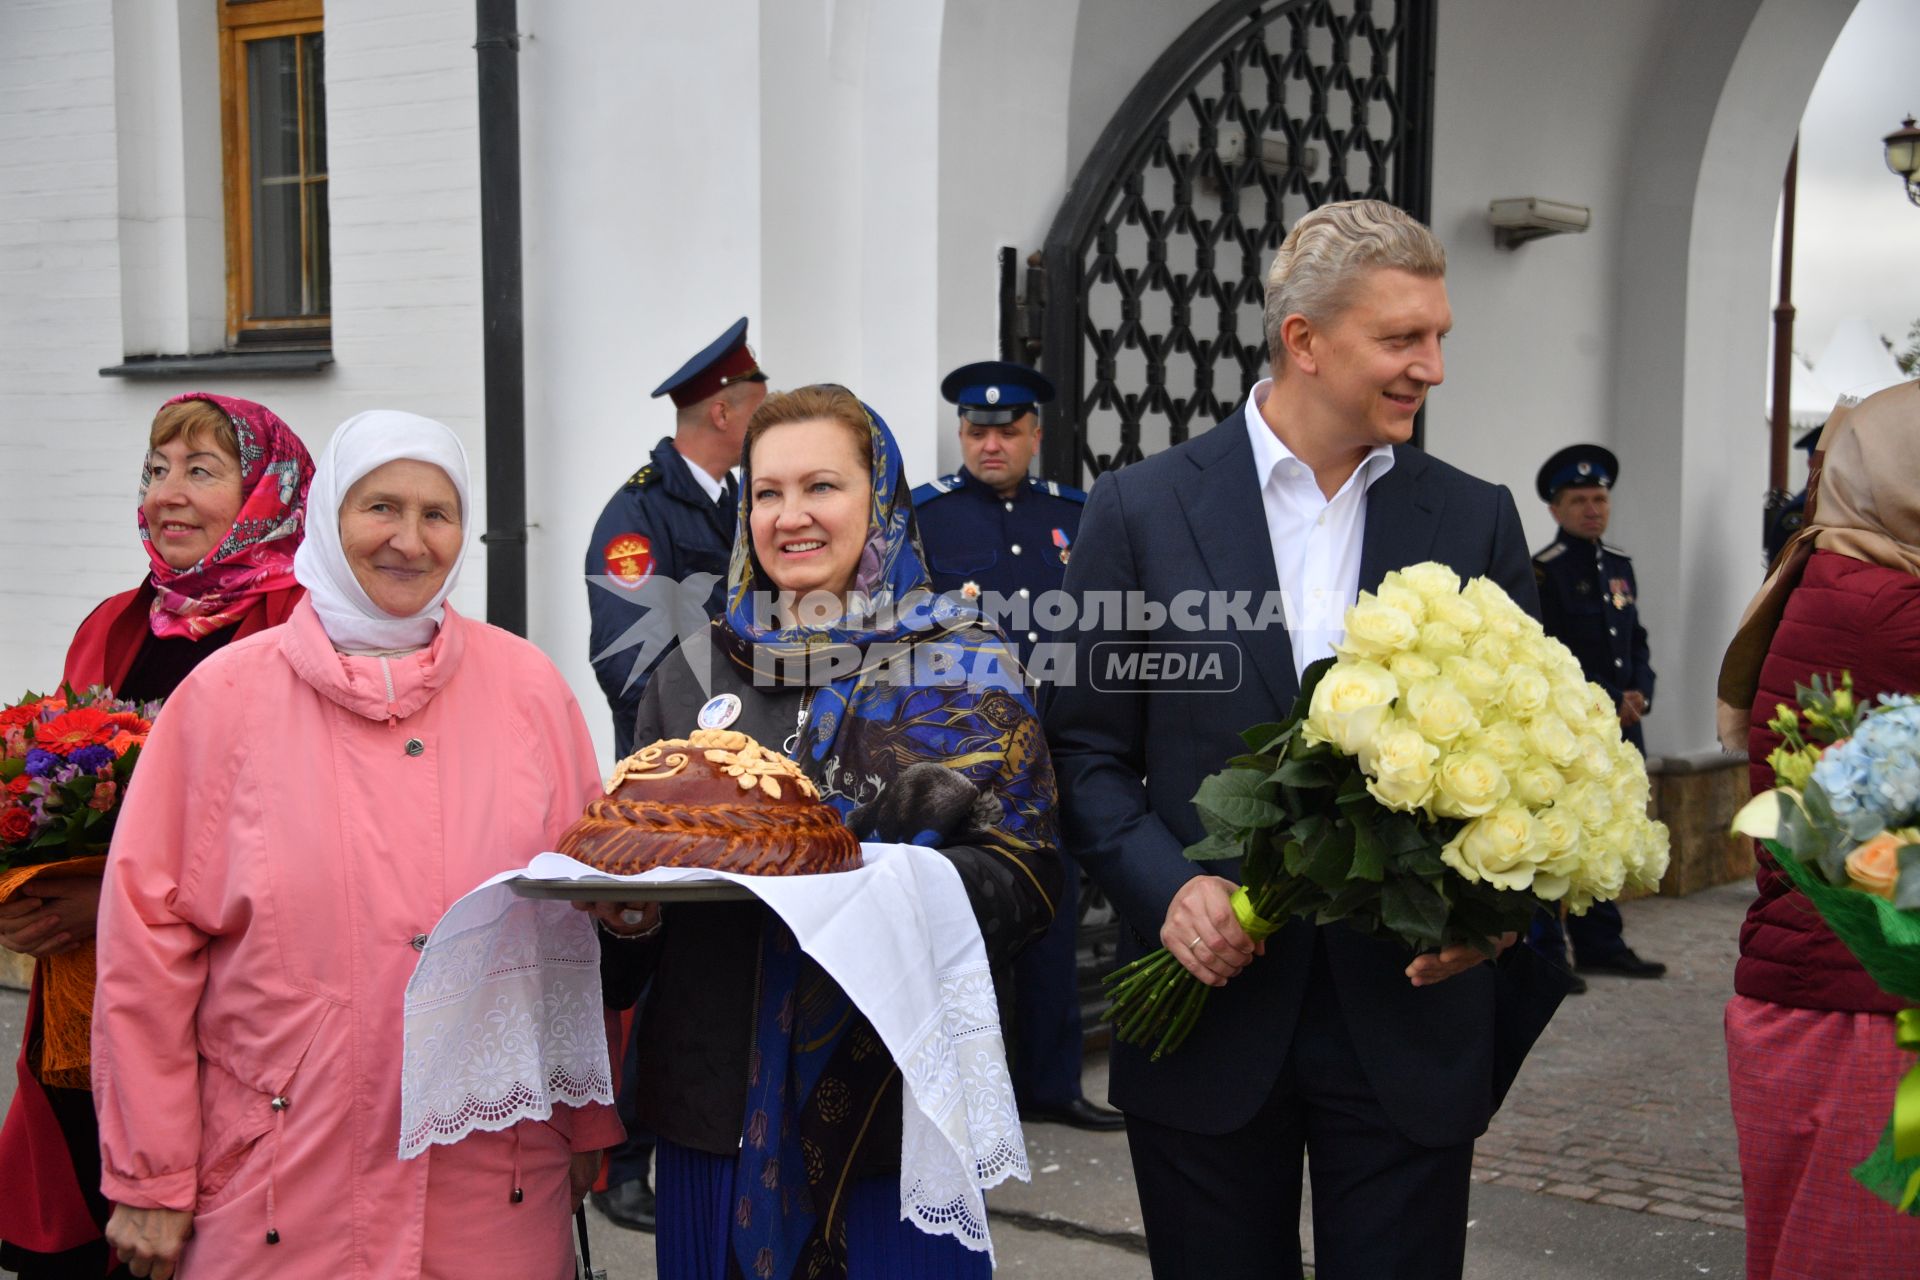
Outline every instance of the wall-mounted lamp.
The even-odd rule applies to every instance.
[[[1904,180],[1909,201],[1920,206],[1920,128],[1916,127],[1915,117],[1909,116],[1904,119],[1902,128],[1884,138],[1886,164],[1890,170]]]
[[[1284,181],[1295,171],[1294,150],[1283,134],[1264,134],[1257,137],[1254,144],[1260,169]],[[1226,174],[1236,174],[1248,153],[1248,138],[1244,132],[1234,127],[1219,131],[1214,152]],[[1320,148],[1310,145],[1303,145],[1298,148],[1299,170],[1310,179],[1320,171],[1323,157]],[[1202,171],[1195,184],[1202,190],[1214,195],[1219,195],[1219,185],[1212,171]],[[1200,154],[1197,140],[1189,139],[1180,146],[1180,154],[1190,157]]]
[[[1510,249],[1528,241],[1555,234],[1585,232],[1591,224],[1591,213],[1588,207],[1534,197],[1495,199],[1489,204],[1489,220],[1494,232],[1495,244],[1501,248]]]

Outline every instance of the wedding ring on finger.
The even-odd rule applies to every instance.
[[[1196,950],[1202,945],[1202,938],[1197,935],[1189,944],[1189,950]]]

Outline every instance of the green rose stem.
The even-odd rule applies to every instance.
[[[1103,984],[1111,1002],[1110,1016],[1118,1039],[1143,1046],[1158,1041],[1150,1057],[1155,1060],[1180,1046],[1197,1023],[1212,989],[1196,977],[1169,951],[1162,947],[1108,975]],[[1236,918],[1250,938],[1257,942],[1273,935],[1298,904],[1316,889],[1312,882],[1303,878],[1236,889],[1231,899]]]

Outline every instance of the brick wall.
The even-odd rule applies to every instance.
[[[119,283],[111,26],[108,0],[18,0],[0,7],[0,566],[0,697],[57,679],[67,639],[97,600],[135,580],[145,559],[132,537],[132,494],[137,481],[138,451],[118,445],[126,430],[111,395],[103,395],[94,369],[119,360]]]
[[[71,632],[98,601],[137,582],[147,564],[132,523],[145,430],[159,402],[184,390],[205,389],[257,399],[281,414],[318,454],[333,424],[362,408],[394,406],[437,417],[462,433],[477,477],[482,472],[478,183],[472,5],[459,0],[328,0],[326,19],[335,366],[321,375],[160,381],[102,378],[97,371],[122,360],[112,4],[107,0],[9,0],[0,6],[0,567],[0,697],[56,680]],[[484,551],[476,547],[464,570],[455,606],[476,614],[484,610]]]

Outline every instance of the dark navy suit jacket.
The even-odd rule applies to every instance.
[[[1285,716],[1298,693],[1289,638],[1282,627],[1182,631],[1170,623],[1153,633],[1087,628],[1084,610],[1076,644],[1076,679],[1054,689],[1045,720],[1061,791],[1067,847],[1114,902],[1122,921],[1120,963],[1159,945],[1158,932],[1174,894],[1189,878],[1206,870],[1233,877],[1235,864],[1193,864],[1181,852],[1204,835],[1190,800],[1202,780],[1244,749],[1238,731]],[[1165,604],[1182,591],[1276,593],[1276,572],[1243,409],[1197,439],[1100,478],[1089,499],[1064,586],[1069,593],[1136,591]],[[1496,1023],[1496,995],[1517,981],[1502,971],[1525,960],[1482,965],[1432,987],[1414,988],[1403,973],[1412,953],[1336,925],[1323,927],[1328,972],[1366,1076],[1393,1124],[1410,1140],[1428,1146],[1456,1145],[1483,1132],[1519,1058],[1495,1047],[1510,1038]],[[1184,1046],[1155,1063],[1138,1047],[1116,1043],[1112,1060],[1112,1102],[1131,1114],[1196,1133],[1225,1133],[1248,1123],[1269,1095],[1285,1062],[1312,960],[1315,926],[1295,919],[1268,941],[1266,954],[1213,994],[1198,1025]],[[1431,559],[1445,562],[1463,576],[1489,576],[1528,611],[1538,613],[1532,568],[1511,494],[1406,446],[1398,446],[1393,466],[1367,493],[1360,589],[1376,587],[1387,571]],[[1136,692],[1101,692],[1088,679],[1094,646],[1104,641],[1220,641],[1240,651],[1240,680],[1233,691],[1145,684]],[[1552,1010],[1549,1003],[1521,1038],[1528,1044]]]

